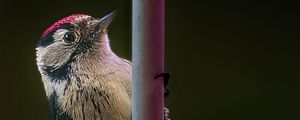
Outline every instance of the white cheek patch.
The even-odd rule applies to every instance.
[[[66,29],[58,29],[52,36],[55,41],[60,40],[62,40],[66,32],[70,31]]]

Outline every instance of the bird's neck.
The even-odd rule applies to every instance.
[[[112,95],[119,91],[118,89],[122,89],[120,91],[124,92],[124,88],[120,88],[120,85],[116,90],[113,85],[119,84],[120,80],[127,79],[129,82],[131,78],[131,63],[116,56],[112,55],[103,59],[96,55],[91,56],[82,57],[77,59],[77,63],[73,63],[66,65],[65,70],[56,71],[62,75],[62,71],[65,71],[69,73],[63,75],[67,76],[66,77],[62,77],[57,81],[52,81],[51,86],[50,95],[48,96],[50,104],[51,112],[51,117],[57,120],[67,120],[74,117],[76,113],[76,115],[80,115],[80,117],[86,116],[84,111],[81,111],[81,109],[89,110],[83,107],[87,107],[90,109],[96,109],[92,111],[99,111],[99,113],[95,113],[97,117],[97,115],[104,112],[103,109],[112,107],[115,103],[108,103],[111,102],[118,102],[110,99],[114,98]],[[105,104],[101,102],[101,106],[99,101],[96,101],[100,98],[106,100]],[[119,95],[124,95],[126,96],[121,98],[129,97],[127,93],[122,93]],[[95,107],[92,105],[96,104],[98,105]],[[101,111],[97,110],[102,107]],[[115,84],[111,83],[118,82]],[[130,98],[127,99],[130,100]]]
[[[50,115],[50,120],[71,120],[71,118],[67,113],[62,111],[59,107],[60,106],[58,102],[58,95],[57,97],[56,93],[52,94],[48,99],[49,101]]]

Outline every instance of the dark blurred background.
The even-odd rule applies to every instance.
[[[295,1],[279,0],[266,1],[258,0],[228,0],[224,1],[166,0],[166,69],[172,72],[172,79],[169,86],[171,93],[165,102],[171,111],[172,120],[294,120],[300,119],[300,99],[299,95],[300,89],[300,55],[300,41],[300,3]],[[84,13],[96,17],[101,17],[114,10],[119,11],[117,16],[110,27],[110,37],[113,50],[120,56],[131,60],[131,0],[59,0],[37,1],[26,0],[22,1],[10,0],[0,0],[0,104],[0,120],[48,120],[48,106],[45,94],[35,62],[35,45],[42,32],[49,25],[61,18],[73,13]]]

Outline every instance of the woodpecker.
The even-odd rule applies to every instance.
[[[50,109],[50,120],[131,120],[131,73],[132,71],[131,62],[125,59],[119,57],[111,50],[108,35],[108,27],[116,13],[113,12],[100,19],[94,18],[88,15],[82,14],[74,14],[66,17],[56,22],[46,29],[42,34],[36,48],[36,58],[38,69],[41,75],[46,95],[49,101]],[[165,108],[165,119],[167,120],[168,110]]]

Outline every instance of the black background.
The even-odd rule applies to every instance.
[[[300,99],[299,95],[300,89],[299,39],[300,27],[300,2],[281,0],[264,1],[260,0],[228,0],[224,1],[166,0],[166,69],[172,72],[172,79],[169,85],[171,95],[166,99],[166,103],[171,112],[172,120],[275,120],[293,120],[300,119]],[[75,13],[84,13],[96,17],[101,17],[114,10],[119,11],[117,16],[110,27],[110,37],[113,50],[121,57],[131,59],[131,1],[127,0],[64,0],[30,1],[0,0],[0,98],[1,120],[48,120],[48,106],[45,94],[35,62],[35,45],[43,30],[52,23],[63,17]]]

